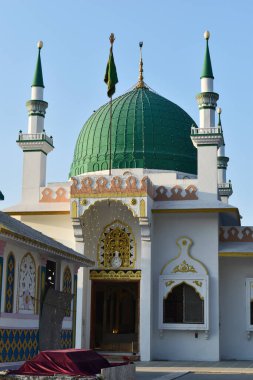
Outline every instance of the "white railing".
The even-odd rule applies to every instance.
[[[53,138],[46,135],[46,133],[40,133],[26,134],[20,133],[18,139],[18,141],[29,141],[36,140],[41,141],[45,140],[46,141],[50,144],[53,145]]]
[[[223,189],[224,189],[232,188],[232,183],[228,182],[229,183],[222,183],[218,184],[218,188]]]
[[[217,134],[222,134],[222,128],[220,127],[203,128],[202,128],[192,127],[191,130],[191,134],[194,135]]]

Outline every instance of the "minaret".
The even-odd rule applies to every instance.
[[[33,203],[39,201],[40,187],[46,185],[46,164],[47,154],[53,150],[53,141],[52,137],[47,136],[44,129],[44,121],[46,110],[48,103],[43,100],[44,85],[43,78],[41,60],[41,50],[43,46],[43,42],[39,41],[37,45],[38,49],[38,55],[32,87],[31,94],[31,100],[27,101],[26,105],[28,112],[28,133],[23,134],[21,130],[17,142],[24,153],[23,160],[23,173],[22,196],[22,203]]]
[[[226,179],[226,174],[227,166],[229,159],[229,158],[225,156],[225,144],[223,140],[223,143],[218,150],[217,164],[218,174],[218,193],[220,198],[222,202],[227,203],[228,203],[228,198],[232,195],[233,191],[232,189],[232,185],[230,181],[227,184]],[[222,130],[221,117],[221,113],[222,111],[220,107],[217,108],[218,118],[218,125]]]
[[[215,196],[217,199],[217,150],[223,142],[223,136],[221,127],[215,127],[215,111],[219,95],[213,91],[213,84],[214,78],[212,68],[208,42],[211,34],[207,31],[203,34],[206,41],[206,48],[203,67],[201,77],[201,92],[196,97],[198,103],[200,119],[199,128],[192,127],[191,134],[191,138],[194,145],[197,149],[198,159],[198,191]]]

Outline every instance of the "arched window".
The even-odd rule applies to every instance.
[[[15,261],[14,254],[10,253],[7,260],[6,277],[6,281],[5,300],[5,312],[7,313],[11,313],[13,312],[14,294],[14,289],[15,269]]]
[[[68,266],[67,266],[64,271],[63,278],[63,292],[68,293],[66,294],[71,294],[72,290],[72,279],[71,272]],[[69,304],[66,310],[65,316],[68,317],[72,316],[71,315],[71,304]]]
[[[169,260],[162,268],[159,280],[159,330],[167,329],[176,330],[204,330],[207,338],[209,327],[209,304],[208,300],[209,288],[209,278],[207,270],[204,264],[190,255],[190,251],[193,241],[185,235],[176,240],[179,252],[174,258]]]
[[[163,311],[163,323],[187,323],[185,324],[196,323],[200,324],[204,323],[204,301],[196,291],[196,289],[186,283],[182,283],[174,287],[164,300]]]
[[[35,262],[33,257],[29,252],[21,259],[19,278],[18,301],[19,307],[19,311],[24,312],[35,312],[35,305],[36,283],[36,267]]]

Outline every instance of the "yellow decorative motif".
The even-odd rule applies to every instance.
[[[40,292],[40,277],[41,279],[40,273],[41,269],[40,266],[38,266],[37,271],[37,290],[36,294],[35,309],[35,314],[39,314],[39,308]]]
[[[132,204],[130,205],[134,205],[133,206],[137,204],[137,200],[134,198],[132,198],[130,203]]]
[[[202,282],[197,280],[194,280],[193,283],[195,283],[197,286],[202,287]]]
[[[111,268],[111,262],[114,257],[116,252],[121,260],[121,264],[120,268],[134,268],[135,264],[136,257],[136,247],[135,240],[130,227],[126,225],[119,221],[116,221],[111,224],[106,226],[99,240],[98,249],[98,262],[100,266],[107,268]]]
[[[87,199],[82,199],[80,202],[81,205],[86,206],[88,203]]]
[[[77,202],[75,201],[73,201],[71,207],[71,214],[72,218],[77,218]]]
[[[125,271],[121,270],[117,271],[108,270],[110,271],[102,270],[91,270],[90,273],[90,279],[93,280],[140,280],[141,278],[141,272],[140,270],[134,271],[128,270],[130,271]]]
[[[189,272],[196,273],[196,272],[195,268],[191,265],[190,265],[184,260],[183,262],[175,267],[172,272],[175,273],[180,272],[185,273]]]
[[[129,267],[130,263],[129,258],[129,246],[130,244],[129,237],[123,230],[119,228],[116,228],[110,232],[106,236],[104,241],[105,245],[104,266],[108,268],[111,264],[111,260],[114,256],[115,251],[119,252],[119,257],[121,258],[123,267]]]
[[[45,273],[43,270],[42,274],[41,285],[42,290],[41,288],[42,294],[44,294],[45,288]]]
[[[172,285],[172,284],[176,282],[171,280],[169,282],[168,280],[165,284],[167,288],[168,287]]]
[[[141,199],[140,204],[140,217],[145,217],[146,215],[146,209],[145,200],[143,199]]]

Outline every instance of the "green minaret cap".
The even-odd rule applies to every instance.
[[[200,79],[201,78],[214,78],[212,68],[211,60],[210,55],[208,42],[210,35],[210,34],[207,30],[204,34],[204,38],[206,39],[206,49],[205,54],[203,67],[201,75]]]
[[[39,41],[37,45],[38,49],[38,56],[35,71],[33,80],[32,85],[33,86],[39,87],[43,87],[44,88],[43,76],[42,71],[41,59],[40,55],[40,51],[43,46],[43,42],[41,41]]]

